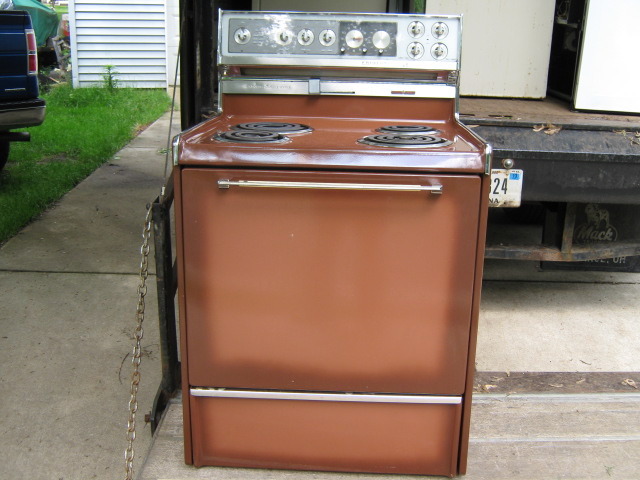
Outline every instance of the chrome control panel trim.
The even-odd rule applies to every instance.
[[[220,11],[219,35],[218,64],[223,65],[260,65],[299,66],[454,71],[459,69],[461,40],[461,15],[430,15],[400,14],[284,12]]]
[[[388,97],[443,98],[455,99],[457,90],[455,86],[444,84],[409,82],[391,82],[373,81],[369,82],[347,81],[315,79],[255,79],[243,77],[222,78],[220,92],[224,94],[272,94],[295,95],[334,95],[357,96]]]

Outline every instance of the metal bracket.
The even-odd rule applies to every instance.
[[[174,299],[177,291],[177,276],[172,254],[170,211],[174,199],[173,184],[172,174],[167,182],[164,198],[157,197],[152,206],[152,219],[153,225],[159,324],[162,379],[155,398],[149,419],[152,435],[155,431],[169,401],[177,392],[181,383],[178,355],[175,309]]]

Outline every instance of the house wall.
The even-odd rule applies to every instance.
[[[179,71],[176,82],[176,64],[178,57],[180,35],[179,26],[179,0],[167,0],[166,16],[167,36],[166,40],[167,54],[167,66],[168,64],[167,77],[168,85],[173,86],[175,82],[178,86],[180,82]]]
[[[69,0],[69,11],[72,57],[72,75],[74,87],[89,86],[102,83],[106,65],[112,65],[117,73],[116,77],[122,86],[145,88],[166,88],[168,84],[167,59],[168,44],[166,31],[168,14],[163,0],[114,0]]]

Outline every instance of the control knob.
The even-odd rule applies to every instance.
[[[323,46],[332,46],[336,39],[336,35],[334,31],[329,29],[327,29],[320,32],[319,41]]]
[[[307,46],[311,44],[313,42],[314,38],[314,33],[310,30],[305,28],[299,31],[297,38],[300,45]]]
[[[445,44],[439,43],[435,43],[431,48],[431,55],[432,55],[434,59],[439,60],[447,56],[448,50]]]
[[[388,32],[381,30],[376,32],[375,32],[372,38],[372,42],[375,47],[380,50],[383,50],[388,47],[391,41],[391,38]]]
[[[345,41],[348,47],[355,49],[360,47],[364,42],[364,36],[362,32],[354,29],[348,32],[345,37]]]
[[[408,29],[408,34],[414,38],[418,38],[422,36],[425,32],[425,27],[423,23],[418,21],[414,21],[409,24]]]
[[[408,47],[407,52],[409,57],[413,59],[418,59],[422,57],[424,53],[424,47],[421,43],[417,42],[412,42]]]
[[[292,42],[293,38],[293,36],[292,32],[286,30],[282,30],[276,35],[275,39],[277,43],[284,46],[288,45]]]
[[[248,43],[250,41],[251,37],[251,33],[248,29],[244,27],[239,27],[234,33],[234,41],[239,44],[243,45]]]
[[[449,33],[449,29],[446,23],[440,22],[436,22],[432,27],[431,31],[433,36],[437,39],[441,39],[445,38],[448,34]]]

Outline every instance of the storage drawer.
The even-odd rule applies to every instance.
[[[452,397],[385,395],[320,394],[296,392],[259,392],[204,389],[192,389],[189,400],[191,404],[191,424],[194,465],[203,465],[362,472],[443,475],[451,476],[456,474],[461,413],[461,397]]]

